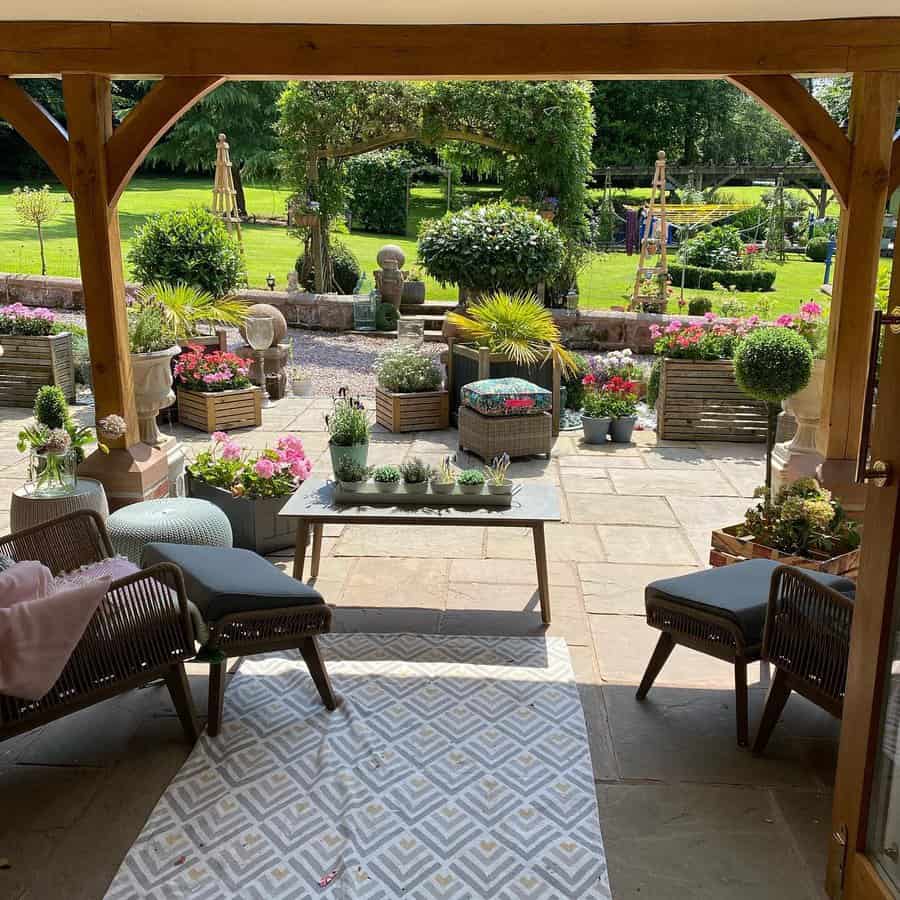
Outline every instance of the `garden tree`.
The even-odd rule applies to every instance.
[[[558,200],[556,223],[570,241],[579,240],[585,227],[586,185],[592,169],[590,154],[593,131],[589,84],[581,82],[461,82],[292,82],[279,99],[279,131],[283,172],[294,189],[294,201],[300,209],[317,209],[319,226],[301,232],[317,261],[315,270],[317,291],[333,286],[328,260],[329,226],[342,212],[347,202],[347,181],[341,160],[367,152],[412,141],[437,147],[446,162],[497,173],[506,196],[536,204],[551,196]]]
[[[844,127],[849,120],[849,113],[852,75],[840,75],[830,78],[816,79],[814,83],[813,94],[829,113],[833,119]]]
[[[47,274],[44,244],[43,226],[58,214],[60,205],[60,198],[52,194],[49,186],[45,185],[39,190],[32,190],[26,186],[24,189],[16,188],[13,192],[13,201],[15,212],[20,222],[25,225],[32,225],[36,227],[40,247],[41,267],[41,275]]]
[[[247,217],[243,179],[271,178],[277,174],[277,139],[275,127],[278,116],[277,100],[284,87],[284,82],[253,81],[227,81],[211,92],[178,120],[164,140],[153,149],[148,158],[150,164],[197,172],[212,172],[215,166],[217,134],[224,132],[229,141],[239,216]]]

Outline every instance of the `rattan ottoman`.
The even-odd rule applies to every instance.
[[[551,414],[545,412],[533,414],[504,416],[486,416],[466,406],[460,406],[458,412],[459,450],[475,453],[487,462],[504,453],[512,457],[539,455],[550,455],[553,440]]]

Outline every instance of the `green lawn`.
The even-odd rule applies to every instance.
[[[209,205],[211,198],[211,179],[159,178],[136,177],[120,201],[120,221],[124,255],[127,251],[135,230],[151,213],[198,204]],[[266,275],[271,272],[282,289],[300,249],[299,243],[280,227],[245,225],[243,231],[250,285],[264,288]],[[446,210],[442,186],[422,186],[414,188],[407,237],[354,233],[340,236],[358,257],[371,282],[376,253],[385,242],[396,243],[407,253],[407,265],[414,263],[416,255],[415,233],[422,218],[441,215]],[[580,279],[581,302],[584,307],[603,308],[622,303],[623,294],[630,290],[638,257],[619,253],[594,255]],[[38,246],[34,230],[18,224],[13,211],[11,195],[14,184],[0,182],[0,272],[38,273],[40,269]],[[752,302],[764,296],[771,300],[773,314],[796,310],[800,303],[817,294],[822,280],[823,265],[792,257],[778,272],[774,291],[766,295],[739,295]],[[62,191],[64,202],[59,219],[46,229],[46,251],[49,274],[77,277],[79,273],[72,204]],[[283,215],[288,190],[265,185],[246,186],[248,209],[258,216]],[[455,287],[444,288],[428,279],[427,294],[429,299],[456,299]],[[496,194],[495,188],[465,187],[466,193]],[[728,188],[735,193],[762,192],[764,188]],[[707,292],[687,291],[687,298]]]

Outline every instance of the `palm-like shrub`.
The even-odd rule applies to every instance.
[[[154,282],[143,287],[138,295],[139,302],[147,304],[154,303],[160,307],[164,318],[177,341],[185,342],[197,334],[197,326],[203,323],[238,326],[246,319],[247,304],[235,297],[227,296],[217,298],[212,294],[182,282],[172,284]]]
[[[458,328],[463,338],[491,351],[505,356],[519,365],[533,366],[555,357],[565,375],[574,372],[577,366],[574,354],[561,345],[559,330],[550,312],[535,300],[527,296],[499,293],[490,296],[470,306],[466,314],[454,313],[447,314],[447,320]]]

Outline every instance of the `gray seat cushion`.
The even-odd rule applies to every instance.
[[[144,568],[163,561],[173,563],[182,569],[188,597],[199,609],[207,622],[215,622],[228,614],[323,603],[323,598],[316,590],[289,576],[254,552],[244,549],[159,543],[150,543],[143,549],[142,562]]]
[[[771,577],[780,564],[772,560],[756,559],[653,582],[645,588],[645,602],[648,608],[656,601],[661,600],[720,616],[738,626],[747,644],[761,643],[766,614]],[[856,586],[849,578],[804,570],[809,575],[824,585],[851,598]]]

